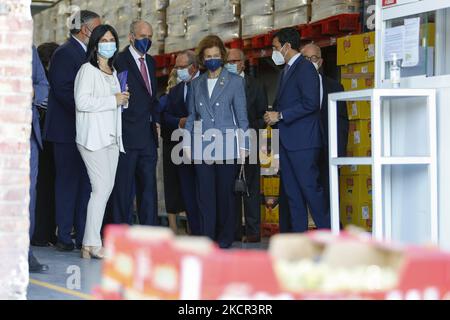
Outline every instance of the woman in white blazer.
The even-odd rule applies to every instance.
[[[100,233],[107,202],[113,189],[119,156],[119,152],[124,152],[122,138],[121,109],[128,106],[129,92],[121,92],[120,84],[113,66],[114,60],[119,46],[117,32],[110,25],[101,25],[93,30],[88,46],[88,62],[83,65],[77,75],[74,88],[76,108],[76,142],[82,158],[86,166],[92,187],[92,191],[88,206],[86,224],[81,254],[83,258],[96,258],[100,259],[104,257]]]

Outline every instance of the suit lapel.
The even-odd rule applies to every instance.
[[[284,79],[282,75],[280,78],[280,88],[278,96],[280,96],[286,87],[286,83],[288,83],[289,79],[292,77],[295,72],[295,70],[300,63],[302,62],[303,58],[304,57],[300,56],[299,57],[290,68]]]
[[[127,47],[126,47],[125,51],[130,69],[129,69],[135,76],[139,81],[143,87],[144,87],[146,92],[148,92],[144,79],[143,79],[139,69],[134,58],[131,53],[130,50],[129,46]]]
[[[206,101],[206,103],[205,107],[207,111],[210,115],[212,117],[214,117],[214,114],[210,107],[211,105],[209,96],[208,83],[208,72],[205,72],[204,74],[200,76],[202,78],[198,81],[200,81],[200,89],[204,98],[204,101]]]
[[[69,39],[69,41],[75,49],[80,58],[83,62],[84,63],[87,59],[86,55],[88,54],[84,51],[84,49],[78,41],[71,36]]]
[[[229,75],[225,69],[223,69],[217,80],[217,82],[212,93],[210,101],[210,106],[214,111],[214,104],[221,95],[223,91],[228,84],[229,80]]]
[[[151,83],[152,95],[153,96],[154,96],[157,90],[156,85],[156,78],[155,78],[153,70],[155,69],[155,67],[152,60],[148,54],[146,54],[147,69],[148,69],[147,71],[149,75]]]

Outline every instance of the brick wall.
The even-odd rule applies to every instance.
[[[31,80],[32,34],[33,30],[30,9],[30,0],[0,0],[0,299],[25,299],[28,282],[28,261],[27,257],[29,238],[28,233],[29,223],[28,214],[29,192],[29,138],[31,130],[31,104],[32,84]]]

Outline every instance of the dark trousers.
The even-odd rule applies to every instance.
[[[287,196],[289,204],[291,223],[293,232],[304,232],[308,230],[308,215],[307,206],[309,206],[316,226],[320,229],[330,228],[330,222],[329,199],[326,195],[320,180],[319,162],[321,153],[321,149],[313,149],[294,151],[287,151],[281,143],[280,148],[281,183],[283,183],[284,191]]]
[[[35,223],[36,219],[35,220],[36,198],[36,189],[38,173],[39,165],[39,147],[35,137],[34,138],[34,133],[31,134],[30,145],[31,150],[30,155],[30,199],[29,208],[30,222],[29,235],[31,240],[34,234],[35,227]]]
[[[58,229],[58,241],[65,244],[72,244],[71,232],[73,227],[75,228],[77,245],[82,245],[86,220],[88,202],[90,197],[91,187],[88,175],[83,161],[75,143],[53,143],[55,164],[55,202],[56,222]]]
[[[56,239],[55,230],[56,232],[55,211],[55,167],[53,153],[53,145],[49,142],[43,141],[43,149],[39,155],[39,170],[36,189],[37,189],[36,201],[35,218],[36,220],[33,241],[41,243],[55,243]]]
[[[293,232],[292,228],[290,211],[289,206],[289,202],[285,191],[283,186],[283,182],[281,179],[280,183],[280,187],[279,208],[279,221],[280,233],[291,233]]]
[[[114,188],[110,198],[110,208],[112,212],[113,223],[118,224],[133,224],[133,214],[132,210],[134,197],[136,195],[138,210],[138,217],[140,225],[149,225],[153,226],[158,225],[157,191],[156,182],[157,149],[156,144],[152,136],[149,143],[143,149],[127,149],[125,154],[120,153]],[[134,184],[135,186],[135,194],[134,191]]]
[[[245,195],[237,195],[237,202],[236,206],[237,210],[237,216],[236,237],[240,239],[242,236],[242,209],[244,209],[245,225],[245,232],[247,236],[253,236],[260,237],[261,209],[260,179],[260,166],[257,164],[245,164],[244,170],[249,192],[249,196]]]
[[[236,199],[234,191],[234,184],[238,166],[235,164],[207,164],[203,163],[194,165],[197,178],[198,203],[202,219],[203,231],[203,235],[207,236],[218,243],[221,248],[230,248],[234,240],[236,220]]]
[[[196,177],[194,165],[182,164],[177,167],[177,171],[181,187],[181,192],[185,207],[190,230],[192,235],[202,235],[203,233],[202,221],[197,199],[197,194]]]

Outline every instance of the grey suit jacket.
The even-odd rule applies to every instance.
[[[227,160],[239,158],[239,149],[245,149],[249,150],[249,138],[243,134],[249,129],[249,123],[247,113],[245,86],[245,80],[240,76],[230,73],[224,68],[221,73],[210,99],[209,95],[207,82],[209,73],[205,73],[191,82],[187,96],[189,114],[185,128],[191,136],[183,139],[185,147],[189,145],[192,149],[192,158],[195,160]]]

